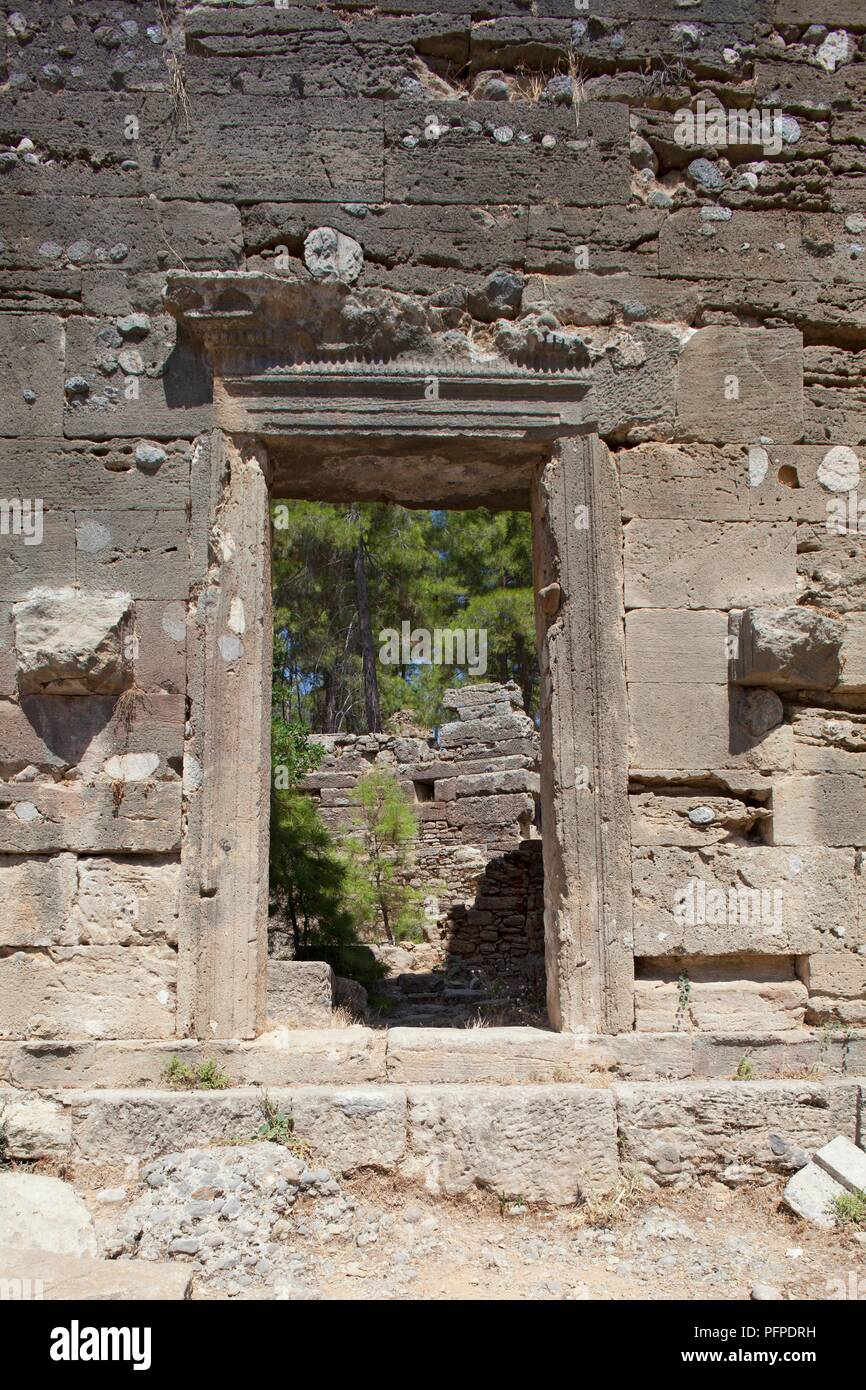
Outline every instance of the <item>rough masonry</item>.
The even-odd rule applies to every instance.
[[[858,0],[606,0],[581,13],[565,0],[494,0],[473,11],[455,0],[171,5],[23,0],[4,14],[0,147],[0,1038],[49,1042],[252,1038],[265,1027],[269,495],[532,508],[536,539],[536,614],[542,670],[542,803],[548,1008],[554,1028],[591,1034],[849,1031],[866,1025],[864,463],[866,459],[866,17]],[[434,792],[432,824],[447,825],[476,798]]]

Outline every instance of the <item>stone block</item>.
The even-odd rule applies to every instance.
[[[371,1086],[351,1088],[304,1087],[287,1094],[296,1133],[312,1145],[316,1158],[339,1176],[369,1169],[392,1173],[407,1150],[406,1092],[399,1086]]]
[[[866,957],[851,951],[838,950],[822,953],[817,953],[810,956],[804,967],[804,980],[811,994],[839,997],[849,999],[866,999]]]
[[[72,1159],[77,1168],[115,1164],[122,1167],[170,1152],[251,1137],[262,1122],[261,1096],[253,1089],[177,1092],[154,1089],[68,1090],[58,1096],[72,1117],[73,1142]]]
[[[626,617],[626,669],[629,682],[673,684],[725,684],[727,680],[727,662],[726,651],[727,621],[724,614],[710,611],[660,610],[641,608],[629,612]]]
[[[191,448],[189,442],[181,439],[157,446],[147,438],[95,441],[38,437],[31,439],[0,439],[0,496],[30,496],[34,477],[39,478],[39,491],[47,510],[64,510],[74,498],[74,506],[81,511],[128,510],[140,507],[179,510],[186,506],[190,491],[189,481]]]
[[[659,1084],[616,1083],[613,1088],[624,1158],[654,1182],[664,1186],[689,1186],[702,1176],[724,1177],[726,1170],[747,1167],[757,1176],[764,1172],[790,1172],[802,1162],[802,1157],[841,1133],[853,1139],[856,1133],[857,1084],[781,1080],[746,1082],[711,1082],[699,1081]]]
[[[803,336],[794,329],[748,329],[715,325],[695,331],[681,350],[677,379],[677,431],[680,436],[706,441],[751,443],[767,436],[774,442],[797,442],[803,435]]]
[[[326,962],[279,960],[272,957],[268,961],[267,1013],[271,1024],[302,1028],[327,1028],[331,1024],[334,978],[332,968]]]
[[[622,205],[628,201],[629,185],[626,111],[612,103],[583,103],[577,130],[573,111],[527,103],[509,103],[509,110],[496,102],[473,101],[456,112],[453,102],[427,101],[422,113],[415,102],[391,101],[385,111],[385,201],[414,203],[535,204],[561,198],[564,189],[570,206]],[[553,135],[556,145],[542,148],[543,135]],[[439,132],[434,139],[424,133],[431,128]]]
[[[617,1175],[616,1119],[611,1092],[576,1085],[512,1086],[419,1086],[409,1089],[409,1147],[400,1169],[404,1177],[421,1181],[436,1195],[458,1195],[478,1189],[562,1205],[573,1204],[581,1193],[599,1193],[614,1187]]]
[[[742,842],[755,825],[770,818],[771,813],[767,807],[736,798],[715,794],[690,794],[647,791],[630,795],[631,825],[631,838],[633,847],[675,846],[701,848],[716,844]]]
[[[145,601],[136,602],[136,615],[134,641],[134,664],[136,683],[140,689],[149,692],[157,690],[184,694],[186,685],[187,663],[187,637],[188,617],[186,604],[182,600],[164,601]]]
[[[732,662],[732,679],[739,685],[752,685],[785,690],[809,689],[828,690],[838,683],[844,625],[806,607],[748,608],[738,615],[731,615],[731,633],[736,639],[736,654]]]
[[[802,1028],[808,996],[805,985],[796,977],[793,958],[745,955],[730,955],[708,960],[692,958],[682,962],[659,959],[639,961],[635,989],[635,1024],[638,1031],[670,1032],[682,1028],[710,1032],[791,1030]]]
[[[88,1256],[54,1254],[22,1248],[0,1245],[0,1278],[9,1285],[38,1288],[40,1298],[47,1301],[77,1302],[82,1301],[110,1302],[183,1300],[190,1296],[193,1276],[188,1265],[146,1260],[100,1259]]]
[[[13,951],[0,957],[0,1036],[7,1038],[48,1037],[72,1038],[131,1037],[174,1037],[177,954],[164,946],[128,947],[56,947],[40,952]]]
[[[38,195],[27,197],[0,197],[0,219],[10,232],[0,252],[0,267],[14,269],[74,268],[95,271],[116,267],[128,275],[163,271],[169,249],[191,270],[238,269],[242,246],[241,221],[237,206],[218,202],[198,203],[177,198],[161,202],[145,198],[96,198],[84,196],[45,198]]]
[[[63,328],[60,318],[47,315],[0,314],[0,398],[3,402],[0,435],[15,437],[62,433],[64,353]]]
[[[212,388],[209,371],[195,349],[178,336],[176,322],[163,311],[142,316],[147,326],[143,334],[124,338],[117,327],[130,316],[113,314],[99,318],[81,317],[68,320],[66,343],[66,380],[63,431],[68,438],[159,440],[189,439],[213,427]]]
[[[71,1141],[71,1122],[69,1116],[56,1101],[42,1095],[25,1092],[0,1092],[0,1131],[3,1135],[5,1155],[12,1160],[30,1161],[47,1158],[62,1159],[66,1157]]]
[[[70,920],[77,884],[76,859],[73,854],[57,854],[52,856],[0,855],[0,948],[13,946],[33,947],[76,943]]]
[[[800,1169],[787,1183],[783,1195],[783,1203],[799,1217],[820,1228],[830,1230],[836,1226],[832,1202],[844,1194],[847,1189],[819,1164],[812,1162]]]
[[[163,942],[171,946],[177,946],[180,879],[180,863],[174,859],[135,859],[119,857],[80,857],[77,862],[77,891],[73,908],[69,916],[69,930],[74,942],[82,945],[111,946],[148,945]]]
[[[80,513],[76,515],[76,561],[78,582],[84,591],[115,592],[121,587],[135,595],[136,599],[187,600],[189,591],[189,567],[185,512],[144,510]]]
[[[848,613],[845,620],[841,652],[841,671],[836,689],[840,692],[866,694],[866,614]]]
[[[846,1137],[839,1135],[815,1152],[814,1162],[838,1182],[851,1191],[858,1191],[866,1193],[866,1152]]]
[[[181,823],[181,781],[122,784],[122,793],[111,786],[86,786],[75,780],[59,783],[0,784],[0,854],[45,854],[66,850],[96,854],[117,852],[160,853],[179,848]]]
[[[789,770],[792,764],[793,740],[791,728],[783,723],[783,710],[777,696],[767,691],[738,692],[723,685],[632,683],[628,689],[631,742],[631,767],[642,770],[667,769],[686,772],[728,768],[751,768],[764,771]]]
[[[534,815],[534,798],[527,793],[513,793],[482,796],[464,796],[445,803],[441,809],[445,811],[448,824],[460,827],[468,826],[478,829],[479,833],[500,826],[517,826],[521,820],[528,824]],[[424,807],[420,809],[440,809]]]
[[[0,536],[0,599],[14,601],[24,598],[39,586],[52,589],[70,586],[75,582],[76,568],[74,518],[71,512],[47,510],[43,513],[41,543],[28,545],[25,537],[10,530]]]
[[[758,600],[769,603],[791,603],[797,596],[795,538],[794,523],[755,523],[649,520],[635,519],[625,529],[625,608],[699,608],[720,610],[743,607]]]
[[[480,795],[502,795],[519,792],[537,793],[539,789],[539,774],[525,770],[496,770],[485,774],[457,776],[455,792],[457,797],[472,797]]]
[[[84,1201],[69,1184],[55,1177],[27,1172],[0,1172],[0,1228],[5,1245],[50,1254],[65,1254],[73,1256],[96,1256],[97,1242],[92,1218]]]
[[[620,451],[618,459],[620,473],[622,511],[625,519],[678,519],[688,521],[746,521],[750,513],[750,493],[746,451],[742,446],[651,442]]]
[[[812,845],[821,844],[829,846],[862,845],[866,839],[866,793],[861,773],[817,773],[813,775],[793,775],[779,778],[773,786],[773,817],[769,832],[770,842],[775,845]]]
[[[73,589],[41,590],[13,605],[19,690],[24,694],[42,693],[71,694],[118,694],[130,684],[132,677],[132,653],[129,641],[132,624],[132,599],[129,593],[88,594]]]
[[[753,845],[733,846],[717,845],[696,851],[677,847],[636,849],[633,862],[635,954],[642,957],[699,955],[706,956],[755,951],[768,955],[800,955],[825,950],[848,956],[841,944],[857,916],[857,884],[852,851],[814,847],[797,851]]]
[[[80,696],[55,694],[23,696],[20,703],[0,702],[0,761],[7,769],[7,775],[21,774],[21,786],[27,786],[28,767],[41,773],[50,768],[66,776],[73,767],[86,786],[109,780],[114,784],[150,783],[178,775],[174,770],[182,756],[185,707],[183,694],[154,693],[117,699],[107,695]]]
[[[402,1083],[525,1083],[576,1080],[586,1075],[594,1057],[602,1064],[601,1047],[589,1045],[584,1047],[571,1035],[554,1033],[535,1028],[514,1027],[474,1029],[424,1028],[396,1028],[388,1029],[387,1062],[389,1080]]]

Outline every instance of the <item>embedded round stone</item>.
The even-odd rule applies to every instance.
[[[832,448],[827,452],[818,467],[816,476],[819,483],[825,490],[833,492],[847,492],[858,486],[860,475],[860,463],[856,452],[848,446],[840,445]]]
[[[350,284],[357,280],[363,268],[364,261],[362,246],[355,240],[331,227],[319,227],[310,232],[304,241],[304,262],[311,275],[315,278],[324,281]]]

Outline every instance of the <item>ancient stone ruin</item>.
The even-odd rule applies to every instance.
[[[6,14],[0,118],[0,1117],[13,1158],[55,1160],[81,1176],[252,1131],[263,1085],[336,1176],[372,1168],[455,1194],[479,1187],[562,1204],[615,1183],[625,1148],[645,1181],[682,1186],[704,1175],[792,1172],[839,1134],[862,1147],[866,1064],[866,481],[866,18],[860,0],[497,1],[477,9],[394,0],[310,4],[21,1]],[[331,1026],[332,978],[315,963],[283,961],[268,1002],[268,864],[271,499],[529,510],[542,708],[538,736],[507,689],[460,688],[437,746],[410,736],[335,737],[308,787],[334,820],[360,764],[389,765],[418,801],[423,876],[447,884],[429,915],[433,963],[543,979],[546,1020],[536,1029]],[[191,1067],[213,1059],[234,1083],[212,1093],[165,1088],[171,1057]]]

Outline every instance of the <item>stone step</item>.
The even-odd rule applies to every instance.
[[[769,1174],[791,1174],[836,1135],[860,1142],[866,1078],[826,1081],[618,1083],[592,1086],[555,1082],[543,1084],[410,1084],[268,1087],[270,1102],[291,1119],[295,1138],[308,1146],[313,1158],[338,1176],[373,1170],[410,1182],[422,1182],[433,1194],[456,1195],[477,1188],[558,1204],[572,1204],[580,1193],[608,1191],[618,1181],[621,1160],[643,1178],[663,1186],[692,1184],[705,1176],[735,1183]],[[62,1160],[77,1182],[102,1186],[152,1158],[173,1151],[252,1140],[263,1120],[262,1093],[258,1088],[238,1087],[229,1090],[180,1092],[152,1089],[96,1090],[64,1089],[42,1098],[58,1112],[60,1129],[66,1136]],[[405,1029],[404,1046],[409,1047],[413,1030]]]
[[[25,1104],[17,1088],[41,1089],[158,1086],[172,1057],[193,1068],[212,1058],[235,1084],[272,1086],[422,1082],[436,1083],[636,1080],[733,1079],[745,1057],[758,1081],[799,1074],[806,1078],[866,1075],[866,1032],[852,1032],[836,1039],[821,1032],[619,1034],[615,1036],[571,1035],[534,1027],[488,1027],[471,1029],[448,1026],[403,1027],[396,1017],[388,1026],[315,1029],[275,1028],[254,1041],[138,1040],[0,1041],[0,1120],[4,1120],[4,1106]],[[8,1135],[14,1139],[14,1115],[5,1115]],[[27,1106],[40,1106],[38,1098],[31,1097]]]
[[[5,1291],[4,1296],[31,1299],[85,1301],[125,1300],[167,1301],[182,1300],[189,1297],[192,1282],[190,1271],[182,1265],[141,1260],[103,1259],[95,1257],[64,1255],[0,1246],[0,1281]]]

